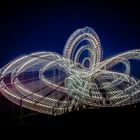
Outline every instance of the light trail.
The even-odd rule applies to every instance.
[[[129,59],[135,59],[140,60],[140,49],[133,50],[122,53],[119,54],[106,60],[102,60],[102,50],[100,41],[98,36],[92,28],[86,27],[77,30],[71,35],[66,43],[62,56],[54,52],[40,52],[34,53],[24,56],[12,61],[0,69],[0,90],[3,95],[8,99],[14,103],[21,106],[35,111],[52,115],[60,115],[75,110],[79,110],[79,108],[99,107],[111,107],[122,106],[126,105],[133,104],[140,101],[140,81],[134,77],[130,76],[131,69]],[[110,70],[113,66],[118,65],[116,64],[121,63],[125,68],[124,72],[115,72]],[[84,51],[88,51],[88,56],[83,58],[82,62],[79,61]],[[88,60],[89,66],[85,65]],[[82,43],[86,40],[86,44]]]

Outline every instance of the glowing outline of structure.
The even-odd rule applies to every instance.
[[[11,101],[23,107],[36,111],[52,115],[59,115],[68,112],[72,111],[74,109],[78,110],[79,106],[83,108],[90,107],[110,107],[121,106],[134,103],[139,102],[140,94],[140,81],[130,76],[130,65],[128,59],[140,59],[140,49],[128,51],[115,56],[101,62],[102,51],[101,53],[101,44],[98,36],[94,30],[90,27],[86,27],[81,29],[76,30],[70,37],[66,43],[62,56],[56,53],[50,52],[39,52],[24,56],[17,59],[11,62],[0,69],[1,76],[0,81],[0,89],[3,95]],[[38,72],[38,79],[47,87],[48,95],[41,95],[36,91],[29,90],[19,79],[20,75],[21,75],[28,71],[33,72],[32,68],[36,68]],[[47,79],[44,73],[48,70],[52,70],[52,68],[59,69],[59,74],[55,77],[57,77],[57,84],[52,82],[48,77]],[[122,63],[126,68],[124,72],[125,73],[115,72],[108,70],[118,63]],[[86,49],[89,53],[89,56],[84,58],[80,64],[79,59],[81,55]],[[61,77],[60,70],[64,72],[67,76],[61,82],[60,77]],[[83,45],[77,50],[76,50],[79,44],[85,40],[87,41],[87,45]],[[89,67],[85,67],[84,65],[87,60],[89,61]],[[5,79],[9,77],[10,81],[8,84]],[[124,85],[123,90],[121,85]],[[51,76],[50,79],[54,79]],[[64,86],[59,85],[63,84]],[[62,101],[62,97],[64,98]],[[51,95],[48,94],[51,93]]]

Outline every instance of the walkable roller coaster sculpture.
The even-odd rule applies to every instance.
[[[130,64],[129,59],[136,59],[140,60],[140,49],[133,50],[122,53],[108,59],[102,61],[102,51],[100,41],[98,36],[94,30],[89,27],[85,27],[77,30],[71,35],[66,43],[64,50],[62,55],[52,52],[40,52],[34,53],[20,57],[12,61],[0,69],[0,90],[3,95],[8,99],[14,103],[21,106],[38,112],[45,113],[51,115],[58,115],[62,114],[83,108],[85,109],[97,107],[111,107],[122,106],[126,105],[133,104],[140,101],[140,81],[134,77],[130,76]],[[124,72],[115,72],[110,69],[117,64],[122,63],[125,67]],[[83,52],[87,52],[87,56],[81,58],[85,53]]]

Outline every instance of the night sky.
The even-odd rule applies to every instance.
[[[45,0],[48,2],[34,1],[13,1],[15,0],[4,3],[6,4],[1,3],[0,22],[0,68],[12,60],[18,57],[32,52],[43,51],[54,51],[62,55],[62,53],[65,43],[72,32],[79,28],[83,27],[88,26],[92,28],[96,31],[100,38],[103,49],[104,54],[104,58],[109,58],[109,57],[124,51],[132,49],[140,49],[140,10],[138,2],[134,1],[124,1],[120,0],[108,1],[101,0],[96,1],[84,0],[61,0],[57,1],[49,0]],[[88,118],[92,120],[94,115],[96,119],[102,117],[99,115],[110,116],[106,114],[120,113],[131,112],[130,114],[138,112],[139,109],[134,109],[129,109],[118,111],[111,109],[111,111],[107,111],[103,110],[103,112],[99,111],[100,110],[79,113],[67,115],[65,117],[51,118],[47,118],[46,115],[39,116],[40,120],[46,121],[45,125],[57,122],[59,126],[65,119],[65,123],[79,120],[80,124],[79,116],[85,116],[80,119],[84,121],[84,117]],[[11,103],[1,96],[0,97],[0,111],[2,115],[0,122],[9,122],[8,120],[15,118],[18,118],[19,112],[20,109]],[[132,73],[135,76],[140,78],[140,63],[138,61],[131,63],[132,69]],[[24,121],[23,125],[27,124]],[[41,118],[45,118],[46,116],[46,120]],[[13,116],[16,114],[18,116]]]

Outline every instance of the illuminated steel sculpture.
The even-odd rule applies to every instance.
[[[50,52],[39,52],[30,54],[19,58],[11,62],[3,67],[0,71],[1,76],[0,81],[0,89],[3,95],[7,98],[14,103],[26,108],[36,111],[52,115],[59,115],[73,110],[77,110],[81,108],[100,107],[110,107],[121,106],[135,103],[140,101],[140,81],[130,76],[130,68],[129,59],[140,59],[140,49],[125,52],[103,61],[101,57],[102,57],[102,52],[100,41],[98,36],[94,30],[88,27],[76,30],[70,37],[66,43],[62,56],[56,53]],[[121,62],[126,68],[123,73],[111,71],[111,68]],[[87,56],[84,55],[87,53]]]

